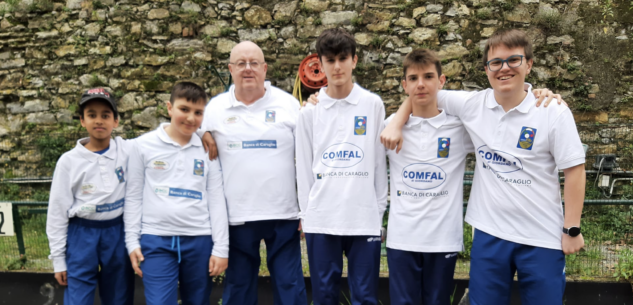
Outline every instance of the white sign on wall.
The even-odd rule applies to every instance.
[[[13,214],[12,213],[12,204],[8,202],[0,202],[0,237],[7,236],[14,236]]]

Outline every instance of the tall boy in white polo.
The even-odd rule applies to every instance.
[[[578,251],[584,243],[579,227],[585,186],[584,165],[584,154],[572,115],[568,108],[556,104],[547,108],[536,108],[534,96],[530,90],[524,91],[524,81],[532,66],[532,49],[528,37],[520,30],[499,30],[488,40],[484,59],[489,80],[494,88],[475,93],[440,93],[439,105],[462,120],[470,135],[476,150],[477,165],[466,220],[476,228],[471,257],[470,304],[508,304],[513,276],[517,271],[523,304],[562,304],[565,283],[565,254]],[[563,216],[558,178],[559,168],[565,172],[565,196],[566,208]]]
[[[328,78],[328,87],[320,90],[320,102],[317,106],[309,105],[301,110],[297,125],[297,180],[303,230],[306,237],[314,304],[339,304],[340,284],[344,254],[348,259],[348,278],[352,304],[378,304],[377,295],[379,273],[382,217],[387,205],[387,184],[385,151],[379,140],[385,114],[384,106],[380,97],[355,84],[352,79],[352,72],[358,59],[356,55],[356,43],[353,37],[342,28],[325,30],[319,37],[316,46],[322,66]]]

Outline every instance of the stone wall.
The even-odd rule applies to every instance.
[[[229,50],[240,40],[252,40],[263,48],[269,67],[267,78],[275,85],[291,92],[300,61],[314,50],[315,39],[324,29],[341,26],[353,33],[359,45],[359,63],[355,73],[357,82],[382,96],[388,113],[394,112],[404,97],[400,86],[402,57],[414,48],[427,47],[437,50],[442,59],[449,89],[477,89],[489,86],[481,62],[481,48],[496,28],[513,27],[525,29],[534,40],[536,60],[529,81],[540,87],[546,87],[562,94],[575,112],[578,122],[623,123],[633,116],[633,5],[627,0],[445,0],[429,1],[411,0],[385,1],[369,0],[241,1],[194,0],[180,1],[106,0],[53,2],[49,0],[6,0],[0,3],[0,160],[8,164],[21,156],[32,165],[38,162],[38,150],[22,151],[28,147],[24,139],[29,133],[76,130],[78,125],[77,102],[83,90],[95,86],[109,87],[119,99],[121,122],[117,132],[122,133],[153,128],[167,119],[164,103],[173,84],[181,80],[191,80],[204,86],[212,96],[225,90],[221,78],[228,81],[227,66]]]

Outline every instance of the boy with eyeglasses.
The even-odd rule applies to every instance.
[[[577,252],[585,244],[579,229],[584,197],[585,176],[584,169],[585,156],[572,115],[568,108],[556,105],[546,108],[534,107],[536,100],[525,80],[533,64],[532,45],[523,31],[512,29],[496,31],[487,41],[483,61],[492,89],[473,93],[461,92],[439,93],[439,105],[449,113],[459,117],[468,131],[475,146],[477,164],[466,219],[476,229],[471,255],[470,304],[509,304],[513,276],[518,273],[522,304],[562,304],[565,285],[565,255]],[[411,110],[410,102],[405,102],[383,133],[383,139],[391,148],[401,141],[400,131]],[[558,179],[559,168],[565,173],[565,210],[563,214]]]

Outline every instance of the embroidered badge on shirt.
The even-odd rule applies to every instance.
[[[397,196],[401,196],[402,195],[402,191],[398,190],[397,192]]]
[[[437,157],[440,158],[447,158],[449,157],[450,143],[450,138],[438,138],[438,146]]]
[[[119,181],[119,183],[124,183],[125,181],[124,176],[124,172],[122,166],[121,166],[117,168],[116,167],[115,172]]]
[[[322,179],[322,174],[318,173],[317,175],[317,179],[319,180]]]
[[[367,118],[366,116],[355,116],[355,120],[354,133],[356,135],[364,135],[366,134],[366,130]]]
[[[204,176],[204,160],[194,159],[194,175],[203,176]]]
[[[169,169],[169,163],[165,161],[161,160],[155,160],[150,162],[150,167],[157,170],[165,170]]]
[[[84,194],[91,194],[95,192],[97,188],[94,184],[85,184],[81,186],[81,193]]]
[[[276,119],[276,112],[273,110],[266,110],[266,116],[265,121],[268,123],[275,123]]]
[[[232,116],[225,118],[224,123],[225,124],[234,124],[238,122],[239,121],[239,117],[237,116]]]
[[[521,131],[519,140],[518,141],[517,148],[519,148],[527,150],[531,150],[533,146],[537,130],[538,129],[523,126]]]

